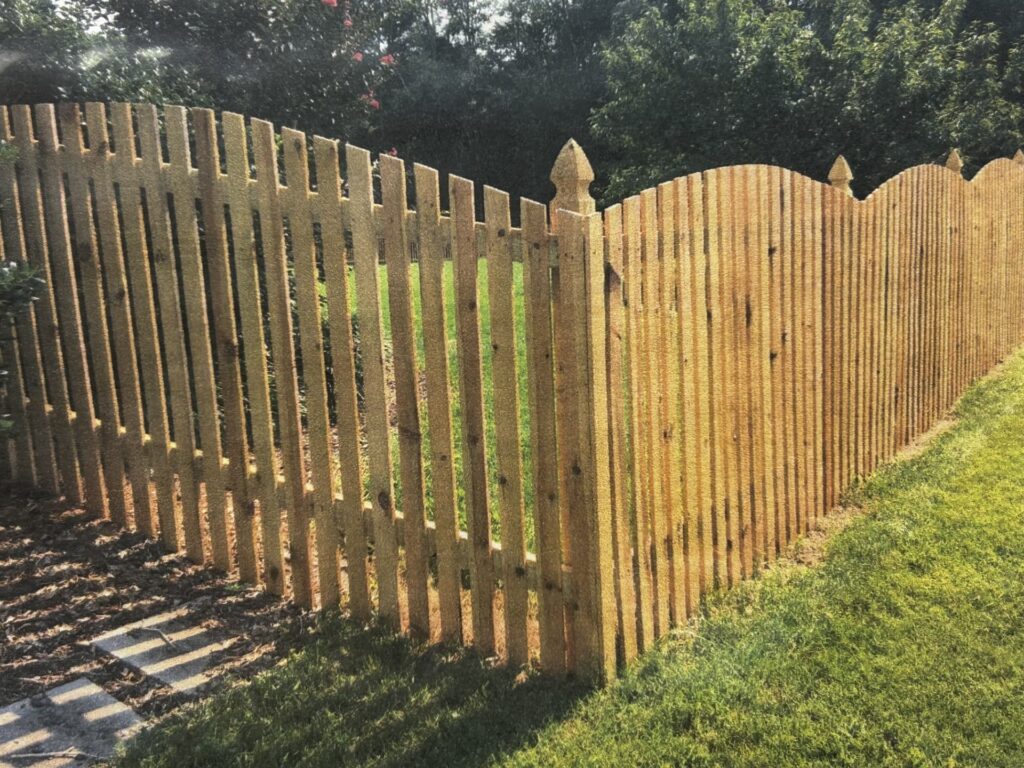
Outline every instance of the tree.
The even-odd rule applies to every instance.
[[[647,8],[604,53],[610,100],[595,113],[594,130],[607,144],[619,148],[608,197],[614,199],[674,175],[736,162],[777,163],[821,178],[836,155],[843,152],[853,165],[861,191],[867,191],[908,165],[940,159],[955,145],[974,163],[1012,152],[1024,136],[1024,113],[1019,91],[1021,55],[1014,53],[1001,63],[999,33],[992,25],[965,22],[964,0],[948,0],[932,11],[912,1],[879,13],[867,0],[842,0],[827,5],[735,0],[683,0],[666,6]]]
[[[88,0],[92,7],[115,27],[136,50],[163,50],[163,66],[179,78],[202,84],[191,101],[268,119],[276,123],[344,139],[364,132],[380,105],[379,87],[394,71],[395,56],[389,50],[416,13],[413,0],[360,0],[356,6],[313,0],[183,0],[173,3],[155,3],[150,0]]]
[[[417,30],[400,59],[399,75],[383,88],[383,109],[372,140],[381,145],[398,147],[402,154],[439,168],[522,195],[545,201],[553,194],[548,176],[559,149],[571,136],[585,142],[592,153],[600,151],[588,128],[589,114],[604,98],[605,86],[599,51],[611,29],[617,0],[510,0],[490,8],[490,26],[485,31],[486,8],[474,0],[462,0],[459,14],[433,14]]]
[[[87,33],[69,8],[59,7],[48,0],[9,0],[0,6],[0,95],[9,103],[27,103],[57,100],[68,96],[79,88],[80,81],[78,62],[88,45]]]
[[[159,48],[134,46],[78,0],[67,0],[59,4],[46,0],[11,0],[0,8],[0,103],[36,103],[66,100],[115,100],[130,99],[150,101],[175,100],[191,104],[201,99],[195,81],[164,62],[166,51]]]
[[[394,148],[407,158],[543,201],[552,195],[547,173],[561,145],[572,136],[584,143],[598,174],[597,192],[610,202],[670,176],[731,162],[772,162],[822,177],[837,153],[847,154],[863,192],[907,165],[940,158],[955,144],[971,165],[1014,150],[1021,141],[1024,103],[1024,5],[1015,0],[175,0],[10,0],[0,8],[0,98],[7,102],[89,98],[173,102],[227,109],[384,151]]]

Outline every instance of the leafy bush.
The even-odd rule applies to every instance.
[[[38,298],[44,285],[36,270],[28,265],[10,262],[0,266],[0,320],[3,324],[3,333],[8,334],[8,338],[13,334],[12,321],[19,313],[23,312]],[[0,417],[0,438],[5,438],[13,434],[14,424],[9,413],[3,413]],[[11,374],[5,365],[0,372],[0,377],[5,378]],[[4,150],[0,145],[0,153]]]

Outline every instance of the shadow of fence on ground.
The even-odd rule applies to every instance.
[[[187,748],[193,766],[263,765],[400,766],[477,766],[532,743],[544,727],[567,716],[592,687],[497,667],[467,649],[440,646],[422,647],[381,627],[361,625],[332,613],[322,617],[310,642],[294,651],[286,662],[249,681],[171,716],[160,729],[141,736],[129,748],[123,765],[162,765],[160,756],[182,755]]]

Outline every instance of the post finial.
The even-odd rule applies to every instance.
[[[960,174],[962,173],[964,166],[962,159],[958,150],[954,148],[950,153],[946,162],[945,167],[955,173]]]
[[[550,204],[550,211],[553,222],[557,210],[562,209],[585,215],[596,212],[596,203],[588,190],[595,177],[592,167],[581,146],[571,138],[562,148],[553,166],[550,177],[556,188],[556,193]]]
[[[850,184],[854,177],[851,169],[847,161],[844,156],[840,155],[833,165],[828,175],[828,179],[833,188],[842,191],[851,196],[853,195],[852,189]]]
[[[1018,149],[1017,153],[1014,155],[1013,159],[1016,163],[1020,165],[1024,165],[1024,150]]]

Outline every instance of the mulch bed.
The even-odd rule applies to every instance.
[[[91,648],[88,641],[108,631],[162,612],[187,605],[190,620],[221,636],[238,638],[218,659],[213,672],[223,681],[248,677],[276,663],[314,630],[313,614],[186,560],[183,556],[165,554],[157,543],[107,522],[91,520],[85,512],[66,503],[7,488],[0,492],[0,707],[84,675],[147,718],[161,715],[183,702],[181,696]]]

